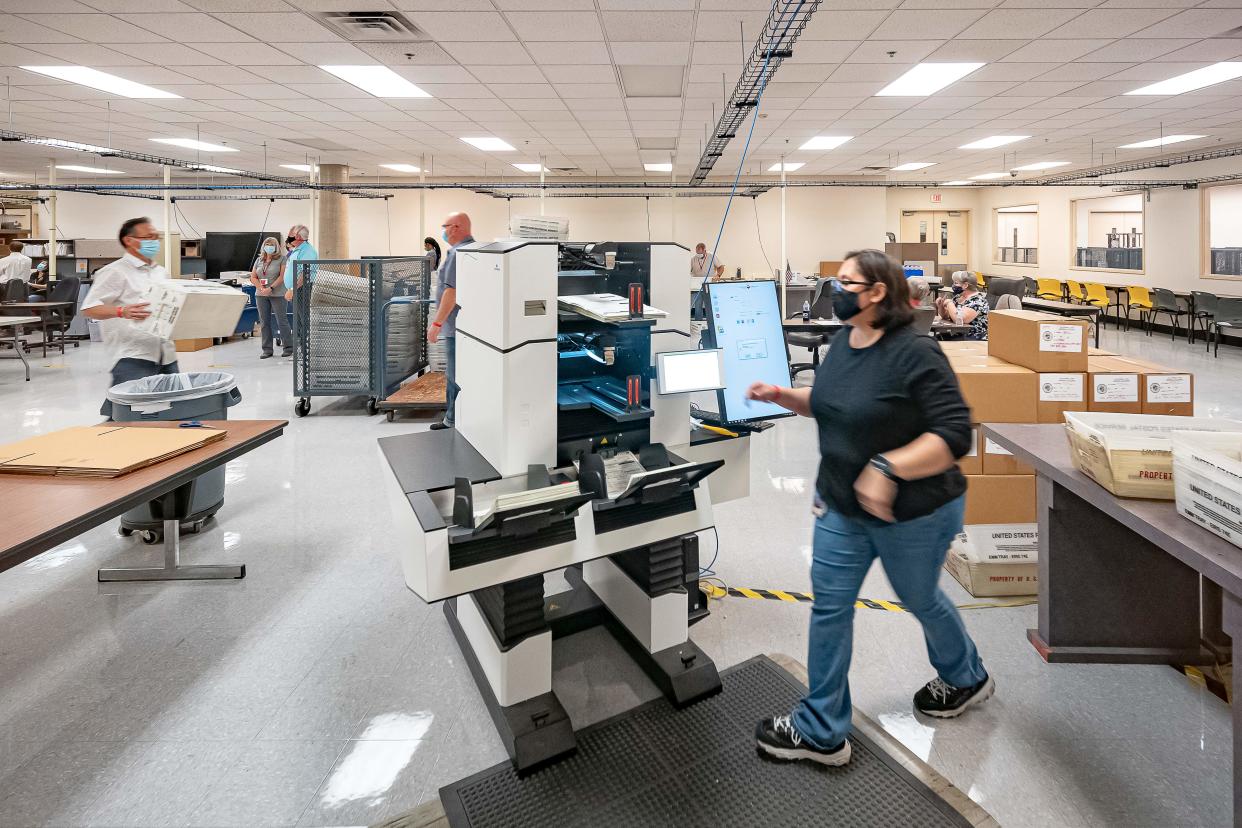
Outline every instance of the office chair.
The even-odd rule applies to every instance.
[[[913,309],[914,315],[913,317],[912,328],[916,334],[928,336],[931,335],[931,329],[937,314],[936,309],[929,307],[919,307]]]
[[[3,292],[0,296],[0,302],[8,303],[11,302],[26,302],[29,294],[29,289],[27,283],[23,280],[14,278],[5,283],[3,287]]]
[[[61,353],[64,354],[65,337],[75,315],[81,280],[76,274],[59,278],[48,292],[47,302],[71,302],[75,305],[71,308],[49,309],[49,320],[43,334],[46,340],[49,330],[59,334],[59,339],[46,343],[60,348]],[[73,346],[78,347],[79,343],[75,341]]]
[[[1170,319],[1172,330],[1172,338],[1175,342],[1177,331],[1178,321],[1189,312],[1179,305],[1176,294],[1171,290],[1163,288],[1152,288],[1150,292],[1154,303],[1151,313],[1153,323],[1159,320],[1159,314],[1167,314]],[[1188,325],[1188,341],[1190,336],[1190,330]]]
[[[1219,299],[1215,315],[1211,323],[1214,356],[1218,356],[1219,346],[1222,327],[1232,332],[1242,329],[1242,299]]]
[[[1152,312],[1154,308],[1153,300],[1147,287],[1135,285],[1126,286],[1127,302],[1125,310],[1126,330],[1130,330],[1131,310],[1137,309],[1140,314],[1139,318],[1145,331],[1150,335],[1150,325]]]
[[[810,349],[813,360],[809,363],[790,363],[791,378],[804,370],[816,370],[820,361],[820,348],[828,342],[832,332],[800,331],[789,331],[785,335],[787,349],[791,346]],[[831,299],[831,279],[821,278],[817,281],[811,304],[811,319],[830,319],[833,315]],[[794,319],[802,317],[800,308],[796,313],[788,314],[787,319]]]
[[[993,310],[1021,310],[1022,306],[1021,299],[1017,296],[1013,294],[1003,294],[996,297],[997,301]]]
[[[1064,297],[1064,287],[1062,282],[1058,279],[1046,278],[1037,278],[1037,297],[1043,299],[1055,301],[1063,301]]]

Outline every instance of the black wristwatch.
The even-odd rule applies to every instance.
[[[883,454],[877,454],[870,459],[869,465],[891,481],[898,483],[902,482],[900,478],[896,475],[890,462]]]

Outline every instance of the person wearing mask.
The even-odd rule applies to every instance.
[[[32,259],[23,253],[24,243],[15,240],[7,244],[10,254],[0,259],[0,286],[14,279],[29,283],[32,270]]]
[[[436,299],[436,315],[429,325],[428,340],[433,344],[443,338],[446,362],[446,407],[442,420],[430,426],[435,431],[454,427],[455,403],[459,388],[455,382],[455,323],[458,311],[456,299],[456,251],[459,246],[475,242],[471,234],[471,220],[466,213],[451,213],[442,224],[442,237],[449,246],[439,271],[439,282]]]
[[[158,374],[178,373],[179,369],[173,343],[143,329],[139,323],[151,315],[145,298],[150,285],[169,278],[165,269],[155,262],[161,247],[160,234],[146,216],[125,221],[118,233],[118,239],[125,252],[121,258],[99,269],[94,275],[91,288],[82,304],[82,312],[88,317],[99,321],[102,336],[116,360],[111,370],[111,385]]]
[[[42,301],[47,298],[46,292],[48,287],[48,265],[46,261],[41,261],[32,271],[31,277],[29,285],[32,292],[28,297],[28,301],[33,302]]]
[[[430,259],[430,268],[433,273],[438,270],[442,257],[442,251],[440,245],[434,238],[429,236],[424,239],[424,249],[426,254]]]
[[[756,382],[748,390],[748,398],[773,402],[817,422],[821,455],[817,479],[811,576],[814,596],[809,635],[809,691],[793,710],[760,721],[755,731],[759,750],[782,760],[805,759],[827,765],[844,765],[850,758],[851,701],[847,678],[851,659],[854,604],[871,563],[878,557],[898,597],[923,627],[929,659],[938,674],[913,696],[915,709],[929,716],[949,719],[990,698],[995,688],[957,611],[938,585],[941,567],[950,544],[963,525],[965,479],[954,463],[971,448],[970,413],[949,363],[936,342],[912,331],[907,283],[900,264],[879,250],[851,251],[842,263],[832,296],[835,313],[847,326],[818,368],[813,387],[791,388]]]
[[[259,254],[254,263],[249,280],[255,287],[256,306],[261,326],[261,359],[271,358],[273,354],[273,323],[276,336],[280,338],[282,345],[282,357],[293,356],[293,333],[288,329],[287,304],[284,291],[284,267],[286,258],[276,236],[263,239]]]
[[[910,296],[910,303],[912,308],[917,308],[922,306],[929,293],[929,284],[923,277],[912,277],[907,280]]]
[[[974,273],[967,271],[959,271],[952,274],[952,298],[942,298],[937,301],[937,310],[940,317],[951,323],[970,325],[970,330],[963,338],[969,340],[986,340],[988,336],[988,318],[989,308],[986,297],[979,292],[977,278]]]
[[[696,245],[694,254],[691,259],[690,268],[690,274],[692,281],[692,287],[697,288],[702,281],[704,277],[708,272],[708,257],[705,243],[701,242]]]
[[[303,283],[303,271],[295,267],[296,262],[318,259],[318,252],[309,242],[309,228],[299,224],[290,228],[285,240],[286,253],[284,271],[285,301],[293,301],[295,288],[300,289]],[[294,302],[295,332],[297,335],[309,321],[304,316],[304,309],[309,306],[309,302]]]

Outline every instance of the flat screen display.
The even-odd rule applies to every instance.
[[[657,381],[659,395],[723,389],[724,385],[724,375],[723,352],[719,349],[704,349],[688,351],[657,353]]]
[[[774,280],[747,282],[717,282],[708,284],[708,321],[712,341],[723,353],[725,387],[718,392],[721,421],[742,422],[792,415],[788,410],[774,403],[746,400],[746,391],[756,380],[786,387],[792,385],[784,341],[784,332]]]

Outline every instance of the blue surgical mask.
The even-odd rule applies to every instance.
[[[276,253],[276,247],[273,245],[267,245],[262,248],[265,253],[270,255]]]
[[[440,238],[445,239],[443,240],[448,241],[448,231],[446,230],[441,230],[440,233]]]
[[[152,259],[159,254],[161,246],[160,240],[156,239],[145,239],[140,241],[139,248],[139,252],[148,259]]]

